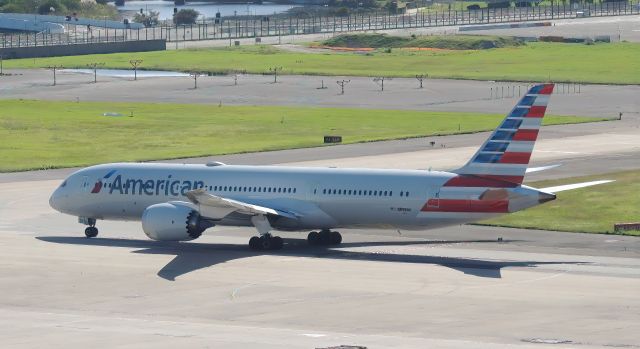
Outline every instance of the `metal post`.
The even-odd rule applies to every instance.
[[[132,66],[133,66],[134,70],[134,80],[137,80],[137,69],[140,64],[144,61],[140,59],[135,59],[137,60],[131,60],[129,61]]]
[[[93,63],[87,64],[88,67],[92,69],[93,69],[94,73],[94,83],[97,83],[97,67],[99,66],[103,66],[106,64],[102,62],[100,63]]]

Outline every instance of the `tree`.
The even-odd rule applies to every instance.
[[[150,27],[154,26],[158,24],[159,12],[157,11],[150,10],[147,14],[141,13],[136,13],[133,20],[135,22],[144,24],[145,27]]]
[[[191,9],[182,9],[173,15],[173,22],[177,25],[182,25],[195,24],[196,20],[199,15],[199,12],[195,10]]]

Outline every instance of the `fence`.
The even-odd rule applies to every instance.
[[[611,2],[592,4],[584,4],[580,6],[565,4],[531,7],[483,9],[476,10],[420,11],[410,14],[394,15],[377,13],[359,14],[342,17],[327,17],[319,16],[306,18],[253,16],[225,18],[204,21],[190,26],[161,26],[139,29],[122,29],[94,28],[93,31],[77,30],[63,34],[38,33],[34,34],[3,34],[0,40],[0,47],[13,47],[126,41],[135,40],[152,40],[163,39],[170,42],[185,41],[232,39],[322,33],[338,33],[375,30],[474,25],[575,18],[588,16],[595,17],[629,15],[640,14],[640,0],[632,0],[628,2]]]

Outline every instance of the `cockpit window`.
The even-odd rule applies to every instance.
[[[67,185],[67,181],[65,179],[65,182],[64,180],[60,186],[61,187],[65,187]]]

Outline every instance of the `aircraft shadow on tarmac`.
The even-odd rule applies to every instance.
[[[422,241],[343,242],[338,249],[330,247],[313,247],[308,245],[304,239],[284,239],[285,245],[284,249],[277,251],[250,251],[245,244],[219,244],[188,242],[161,242],[146,240],[99,238],[88,239],[83,237],[47,236],[42,236],[35,239],[47,242],[63,244],[133,248],[140,248],[132,253],[174,255],[173,259],[156,274],[164,279],[174,281],[178,277],[187,273],[236,259],[249,258],[258,255],[271,255],[297,257],[327,258],[353,260],[410,263],[430,264],[443,266],[457,270],[470,275],[489,278],[500,278],[502,268],[513,267],[533,267],[550,264],[586,264],[582,262],[497,261],[466,258],[403,254],[397,254],[380,252],[348,251],[343,248],[358,247],[424,245],[444,245],[464,243],[496,243],[496,240],[462,240],[440,241]],[[518,240],[505,240],[501,243],[510,243]]]

